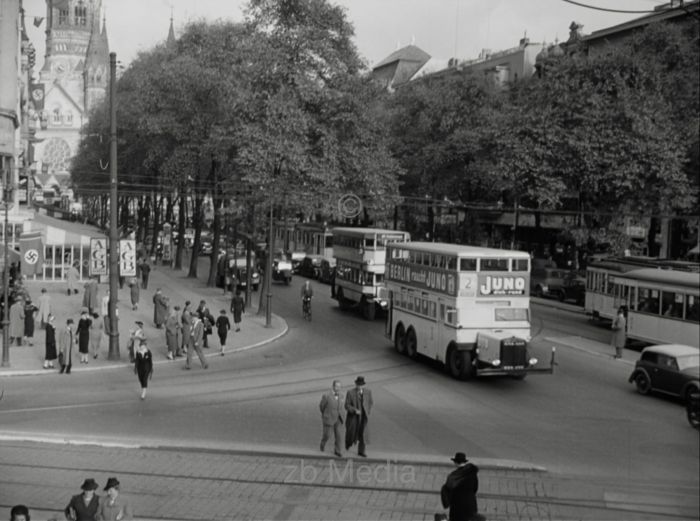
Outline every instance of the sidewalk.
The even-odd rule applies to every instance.
[[[220,310],[225,309],[232,324],[233,320],[230,311],[230,292],[225,296],[220,288],[207,288],[201,279],[186,278],[186,271],[174,270],[168,267],[154,266],[151,272],[147,290],[141,289],[138,310],[131,310],[130,289],[126,286],[119,290],[118,303],[120,360],[108,360],[109,339],[106,335],[102,336],[98,358],[94,359],[91,353],[88,365],[80,364],[76,346],[73,350],[73,372],[113,369],[129,364],[126,348],[130,329],[134,329],[136,320],[142,321],[155,364],[182,363],[182,359],[168,360],[164,329],[156,329],[153,320],[153,296],[157,288],[161,288],[164,295],[170,298],[171,306],[179,305],[182,309],[186,300],[190,300],[192,311],[196,309],[200,300],[205,300],[212,314],[217,317]],[[229,331],[225,353],[232,353],[256,347],[273,341],[286,333],[288,324],[281,318],[273,314],[271,328],[265,328],[265,317],[256,315],[257,309],[253,308],[244,314],[240,332]],[[78,294],[68,296],[66,282],[42,282],[29,280],[26,285],[35,305],[43,287],[51,297],[52,311],[56,317],[55,321],[57,341],[67,318],[72,317],[77,325],[83,298],[82,284]],[[48,374],[58,369],[48,370],[42,368],[45,346],[45,332],[36,321],[33,346],[10,346],[10,367],[0,367],[0,377]],[[207,357],[220,356],[220,344],[215,331],[209,338],[210,348],[203,351]],[[109,284],[100,284],[98,298],[99,302],[108,290]],[[252,303],[256,305],[258,293],[253,293]]]

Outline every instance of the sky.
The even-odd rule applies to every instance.
[[[581,22],[585,34],[642,16],[638,14],[611,13],[579,6],[560,0],[328,0],[333,4],[342,6],[355,29],[355,45],[369,66],[377,63],[400,47],[413,43],[435,58],[474,59],[484,49],[497,51],[515,47],[525,34],[533,42],[565,41],[568,37],[568,28],[572,21]],[[188,21],[201,19],[242,21],[246,0],[102,0],[106,13],[110,50],[117,53],[117,59],[126,66],[142,51],[146,51],[166,38],[172,12],[176,37]],[[37,50],[37,67],[43,64],[46,21],[38,29],[32,23],[34,16],[46,17],[46,0],[23,0],[29,37]],[[576,0],[583,4],[616,10],[651,11],[655,6],[667,3],[661,0]]]

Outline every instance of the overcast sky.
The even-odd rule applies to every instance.
[[[329,0],[346,8],[347,17],[355,28],[355,42],[360,54],[370,65],[375,64],[401,46],[413,43],[435,58],[451,58],[469,59],[477,57],[482,49],[501,50],[516,46],[526,32],[532,42],[567,40],[569,24],[574,20],[583,24],[584,34],[642,16],[638,14],[611,13],[573,5],[562,0]],[[110,48],[122,63],[129,63],[142,50],[147,50],[166,38],[172,9],[176,35],[186,22],[200,18],[242,21],[245,0],[103,0],[106,12]],[[43,63],[46,21],[38,29],[33,26],[33,16],[46,16],[46,0],[24,0],[29,35],[37,50],[38,66]],[[587,5],[620,10],[645,11],[667,2],[659,0],[576,0]]]

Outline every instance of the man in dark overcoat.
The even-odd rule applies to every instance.
[[[363,376],[358,376],[355,381],[355,388],[348,391],[346,396],[345,407],[347,412],[346,423],[346,450],[358,442],[358,455],[362,457],[366,457],[365,447],[369,443],[368,420],[373,405],[373,401],[371,391],[365,388],[365,380]]]
[[[449,508],[449,521],[479,521],[485,519],[478,512],[476,496],[478,489],[478,467],[468,461],[464,453],[458,451],[452,459],[452,460],[458,467],[449,474],[445,483],[441,489],[441,501],[444,508]]]
[[[156,327],[161,329],[166,320],[168,315],[169,307],[169,301],[167,297],[163,294],[160,288],[158,288],[155,293],[153,297],[154,311],[154,323]]]
[[[330,392],[324,394],[321,399],[320,406],[320,410],[322,417],[323,431],[319,449],[323,452],[332,432],[334,435],[334,454],[339,457],[342,457],[341,448],[341,427],[343,423],[343,411],[344,409],[342,396],[340,394],[341,386],[339,381],[335,380],[332,384],[332,388]]]

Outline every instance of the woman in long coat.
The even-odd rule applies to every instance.
[[[57,357],[55,327],[53,323],[54,319],[54,315],[49,314],[46,321],[45,328],[45,358],[43,367],[46,369],[54,368],[54,361]]]
[[[79,349],[80,355],[80,363],[84,363],[87,364],[89,359],[90,332],[92,321],[89,317],[87,308],[83,308],[81,312],[81,317],[79,320],[76,332],[78,336]]]
[[[51,297],[47,293],[46,288],[42,288],[40,297],[38,298],[39,306],[39,311],[38,318],[41,323],[42,329],[48,321],[48,317],[51,313]]]
[[[24,336],[27,342],[31,346],[33,346],[33,338],[35,327],[35,313],[40,310],[32,302],[30,298],[25,301],[24,312]]]
[[[167,319],[169,307],[168,299],[162,293],[160,288],[158,288],[155,293],[153,297],[154,309],[154,323],[157,328],[161,328]]]
[[[85,291],[83,299],[83,306],[87,308],[89,313],[91,314],[99,309],[100,303],[98,300],[98,283],[96,279],[91,279],[86,282],[85,286]]]
[[[69,318],[66,322],[66,328],[61,332],[59,362],[61,366],[60,373],[70,374],[72,366],[72,349],[74,342],[73,319]]]
[[[138,345],[135,352],[135,362],[134,371],[137,376],[141,386],[141,400],[145,399],[148,385],[148,381],[151,377],[153,372],[152,355],[145,340],[137,341]]]
[[[92,322],[90,328],[89,339],[90,349],[92,353],[94,360],[98,358],[103,330],[103,321],[99,320],[99,313],[92,313]]]
[[[78,293],[78,288],[77,286],[80,275],[75,265],[71,265],[68,269],[66,273],[67,287],[67,294],[69,295]]]
[[[137,310],[140,297],[140,290],[138,280],[135,278],[131,278],[129,282],[130,290],[130,297],[132,305],[132,310]]]
[[[11,305],[9,312],[9,318],[10,322],[9,327],[10,345],[12,345],[12,340],[17,338],[17,345],[22,345],[22,339],[24,335],[24,331],[25,325],[24,321],[25,317],[24,312],[24,300],[20,297],[15,303]]]
[[[622,357],[623,350],[626,344],[626,319],[624,307],[619,307],[617,315],[612,324],[613,335],[611,340],[611,344],[615,349],[615,353],[614,358],[618,359]]]

